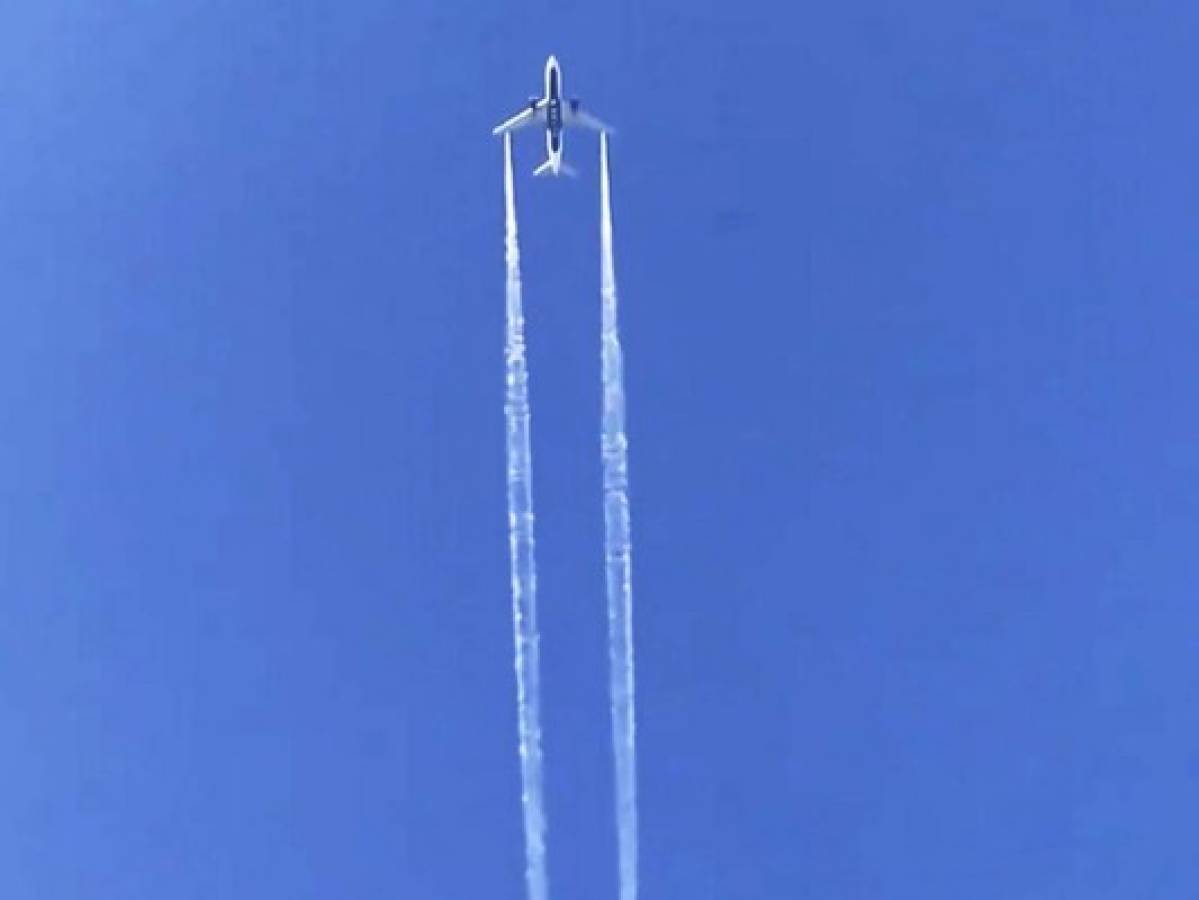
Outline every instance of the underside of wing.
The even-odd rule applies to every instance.
[[[499,135],[523,128],[540,120],[543,116],[544,103],[539,102],[535,106],[531,104],[493,129],[493,135]]]
[[[567,107],[564,118],[565,124],[574,127],[581,127],[604,132],[612,133],[613,129],[608,125],[584,110],[576,108]]]

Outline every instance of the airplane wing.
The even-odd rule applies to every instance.
[[[544,119],[544,111],[545,101],[541,100],[534,106],[527,106],[519,112],[497,126],[493,130],[493,135],[499,135],[517,130]]]
[[[564,112],[564,121],[568,126],[583,127],[598,131],[613,133],[614,129],[594,116],[580,109],[572,109],[568,106]]]

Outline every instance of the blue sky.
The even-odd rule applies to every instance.
[[[1191,113],[1199,14],[1173,3],[1004,2],[484,4],[423,2],[98,4],[52,0],[9,10],[0,40],[0,896],[43,900],[109,898],[522,897],[523,885],[503,467],[501,147],[486,132],[539,87],[545,55],[559,55],[567,86],[613,124],[614,200],[632,462],[643,896],[737,898],[1180,898],[1199,886],[1199,729],[1195,721],[1199,487],[1196,120]],[[525,136],[516,148],[533,403],[551,886],[556,897],[611,898],[615,891],[600,509],[596,141],[567,136],[579,181],[533,181],[540,139]]]

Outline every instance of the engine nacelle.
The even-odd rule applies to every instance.
[[[570,102],[571,111],[577,113],[579,109],[580,105],[580,98],[571,98],[569,102]]]
[[[540,98],[535,96],[531,96],[528,100],[528,107],[535,110]]]

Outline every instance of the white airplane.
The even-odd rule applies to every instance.
[[[562,78],[561,69],[555,56],[551,55],[545,65],[545,94],[541,97],[530,97],[526,107],[493,129],[493,135],[500,135],[520,129],[534,123],[543,123],[545,128],[547,159],[533,171],[536,176],[550,174],[557,176],[563,173],[573,176],[578,173],[562,160],[563,141],[562,132],[566,126],[586,127],[598,131],[612,132],[611,128],[590,114],[580,109],[580,99],[572,98],[564,104],[562,93]]]

